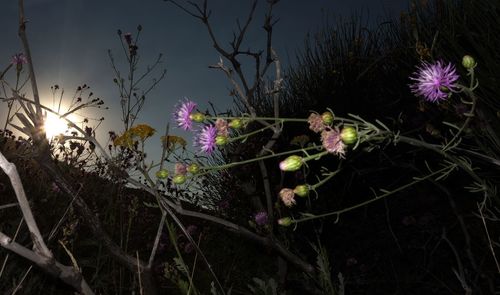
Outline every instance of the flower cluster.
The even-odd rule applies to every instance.
[[[229,142],[229,129],[240,129],[243,125],[242,121],[238,119],[234,119],[229,122],[227,120],[220,118],[216,118],[215,123],[207,124],[196,131],[194,142],[195,146],[199,147],[201,151],[210,154],[214,151],[216,146],[223,146]],[[207,116],[199,112],[195,111],[197,104],[187,99],[186,99],[175,106],[174,119],[177,126],[187,131],[193,131],[193,122],[202,123],[207,119]]]
[[[140,140],[143,141],[149,137],[153,136],[156,130],[146,124],[140,124],[130,128],[120,136],[114,138],[113,142],[115,146],[122,146],[130,148],[134,145],[135,138],[139,137]]]

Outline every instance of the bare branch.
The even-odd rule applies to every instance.
[[[72,267],[63,265],[57,261],[49,263],[47,262],[47,258],[35,252],[30,250],[15,242],[9,237],[0,231],[0,246],[17,254],[27,259],[37,265],[51,275],[62,280],[64,282],[83,294],[88,295],[94,294],[93,292],[79,271],[76,270]]]
[[[14,190],[22,213],[30,232],[34,247],[35,252],[42,254],[47,260],[53,259],[53,255],[46,245],[40,232],[31,210],[20,178],[15,165],[7,160],[4,155],[0,151],[0,167],[8,176],[11,182],[12,186]]]

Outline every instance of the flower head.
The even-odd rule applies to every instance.
[[[185,130],[191,130],[192,128],[192,121],[190,117],[191,113],[193,112],[197,105],[197,104],[193,102],[186,99],[185,101],[179,104],[175,107],[175,111],[174,116],[176,122],[179,127]]]
[[[268,216],[266,212],[264,211],[262,211],[255,214],[254,219],[257,225],[262,226],[267,224],[268,222]]]
[[[311,113],[309,117],[308,116],[309,129],[316,133],[319,132],[323,131],[326,127],[326,126],[323,120],[322,115],[320,115],[316,113]]]
[[[293,189],[285,188],[284,188],[279,192],[279,196],[283,202],[287,207],[290,207],[297,203],[296,202],[294,198],[295,195]]]
[[[195,145],[199,146],[203,152],[211,154],[215,149],[216,143],[217,130],[214,125],[205,125],[197,135],[197,136],[195,140]]]
[[[154,135],[155,131],[155,129],[146,124],[139,124],[135,126],[130,128],[129,131],[130,132],[132,136],[139,136],[141,140],[145,140],[145,139]]]
[[[228,123],[226,120],[222,119],[218,118],[215,123],[215,128],[216,126],[218,135],[222,136],[227,137],[229,136]]]
[[[445,66],[442,61],[438,61],[432,65],[426,62],[422,64],[410,79],[416,81],[415,83],[410,85],[411,90],[414,94],[422,96],[428,101],[433,102],[438,102],[447,98],[450,91],[456,91],[457,86],[455,83],[459,77],[456,73],[455,67],[450,63]]]
[[[187,166],[185,164],[181,163],[176,163],[174,168],[175,174],[177,174],[186,175],[187,171]]]
[[[342,141],[340,132],[336,129],[328,129],[330,130],[326,130],[322,131],[321,136],[322,144],[326,151],[330,153],[332,153],[341,157],[342,158],[344,157],[346,145]]]
[[[20,67],[21,66],[28,63],[27,57],[23,54],[25,53],[19,53],[12,56],[12,62],[11,60],[12,65]]]

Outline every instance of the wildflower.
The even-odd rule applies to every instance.
[[[129,132],[126,132],[122,135],[117,137],[113,140],[113,144],[116,146],[121,146],[130,148],[132,147],[134,143],[132,138]]]
[[[297,155],[293,155],[286,158],[286,159],[280,162],[279,166],[282,171],[294,171],[299,170],[303,163],[303,158]]]
[[[257,225],[262,226],[267,224],[268,222],[268,216],[266,212],[262,211],[255,214],[254,219]]]
[[[184,164],[180,163],[176,163],[175,166],[174,171],[175,169],[175,174],[186,175],[187,171],[187,166]]]
[[[215,123],[215,127],[217,128],[217,133],[219,136],[223,136],[227,137],[229,136],[228,123],[226,120],[222,119],[218,118]]]
[[[291,225],[293,222],[291,218],[289,217],[283,217],[285,218],[281,218],[277,221],[279,225],[286,227]]]
[[[358,138],[356,128],[352,126],[345,126],[341,131],[340,136],[342,140],[345,144],[352,144],[356,142]]]
[[[196,103],[193,102],[186,99],[184,102],[179,105],[176,106],[174,116],[176,122],[179,127],[185,130],[191,130],[192,128],[192,121],[190,117],[191,114],[196,107]]]
[[[146,124],[140,124],[130,128],[129,131],[130,132],[132,136],[139,136],[142,141],[143,141],[147,138],[153,136],[156,130],[148,125]]]
[[[322,116],[316,113],[311,113],[309,117],[308,116],[309,129],[317,133],[322,131],[327,127],[324,122]]]
[[[474,58],[473,57],[469,55],[465,55],[462,60],[462,64],[465,68],[469,70],[474,68],[477,65]]]
[[[438,102],[447,98],[450,91],[455,92],[457,87],[455,83],[459,77],[456,73],[455,68],[451,63],[445,66],[440,60],[434,64],[430,64],[425,62],[419,67],[417,72],[414,72],[415,76],[409,78],[417,82],[410,85],[411,90],[414,94],[422,96],[428,101],[433,102]]]
[[[211,153],[214,151],[216,143],[216,138],[217,132],[216,128],[212,125],[206,125],[198,134],[195,140],[195,145],[196,145],[200,146],[201,150],[206,153]]]
[[[164,179],[168,177],[168,173],[169,174],[167,170],[163,169],[156,172],[156,177],[160,179]]]
[[[12,61],[11,63],[19,68],[20,66],[21,68],[23,64],[27,64],[28,62],[27,57],[23,54],[25,53],[19,53],[12,56]]]
[[[285,206],[290,207],[297,203],[296,202],[294,198],[294,190],[288,188],[284,188],[279,192],[279,196],[285,205]]]
[[[324,130],[321,134],[321,136],[322,144],[326,151],[333,154],[337,155],[342,158],[344,157],[346,145],[344,143],[341,138],[341,135],[338,129],[330,129],[328,130]]]

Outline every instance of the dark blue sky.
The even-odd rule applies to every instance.
[[[96,117],[104,116],[106,120],[100,131],[104,135],[109,130],[121,131],[119,98],[118,91],[112,81],[114,77],[107,54],[107,49],[112,49],[117,59],[123,60],[122,51],[116,32],[118,28],[125,32],[134,32],[139,23],[143,26],[139,51],[142,57],[142,67],[153,61],[159,53],[163,53],[167,76],[149,96],[142,114],[137,122],[146,123],[157,128],[162,133],[167,120],[171,120],[171,113],[176,102],[183,97],[188,97],[200,103],[203,109],[209,99],[223,108],[232,101],[228,94],[229,84],[221,72],[209,69],[208,65],[217,63],[218,57],[209,40],[206,29],[199,21],[189,16],[173,5],[159,0],[25,0],[25,10],[28,20],[27,29],[43,104],[51,105],[50,85],[57,84],[64,88],[69,100],[76,86],[87,83],[95,95],[104,99],[110,110],[92,114]],[[348,17],[354,12],[360,12],[372,22],[378,22],[390,15],[395,16],[407,8],[407,0],[283,0],[275,6],[274,15],[280,19],[274,28],[274,46],[285,67],[294,59],[295,51],[300,50],[307,32],[314,32],[322,26],[327,16],[331,23],[342,17]],[[212,10],[212,20],[215,33],[225,46],[232,36],[236,18],[244,19],[252,2],[248,0],[212,0],[208,2]],[[10,61],[12,55],[21,50],[21,44],[17,36],[17,1],[9,0],[2,3],[0,7],[1,46],[0,51],[0,68],[4,68]],[[265,36],[262,26],[267,1],[260,0],[255,19],[243,48],[249,47],[253,49],[263,48]],[[5,119],[6,104],[0,104],[0,122],[2,126]],[[156,153],[160,149],[152,146],[150,152]]]

